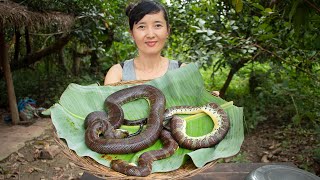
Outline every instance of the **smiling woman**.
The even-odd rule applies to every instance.
[[[161,56],[161,52],[164,47],[168,37],[169,37],[170,31],[167,12],[161,4],[155,1],[147,0],[143,0],[133,4],[129,5],[126,10],[126,14],[129,19],[130,33],[135,43],[138,50],[138,56],[134,58],[112,66],[106,75],[104,83],[105,85],[122,81],[135,80],[148,80],[157,78],[163,76],[167,71],[179,68],[181,63],[175,60],[169,60],[168,58]]]

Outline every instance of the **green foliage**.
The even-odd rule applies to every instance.
[[[258,123],[266,120],[281,124],[292,124],[299,127],[308,128],[312,128],[319,127],[320,119],[320,115],[318,111],[319,101],[315,101],[314,99],[318,99],[320,94],[319,87],[319,83],[316,83],[304,75],[297,76],[295,70],[282,72],[274,72],[274,69],[269,68],[267,63],[266,65],[256,64],[253,69],[245,68],[238,73],[227,92],[225,99],[234,101],[236,105],[244,107],[246,131],[249,131],[255,128]],[[204,76],[207,89],[212,90],[216,89],[217,86],[210,86],[211,79],[208,70],[202,73]],[[226,76],[221,72],[216,79],[222,79]]]
[[[243,8],[243,4],[242,0],[232,0],[232,5],[237,13],[241,12]]]
[[[24,69],[17,71],[13,74],[13,78],[16,96],[17,100],[27,97],[35,99],[37,102],[37,106],[48,108],[54,103],[58,101],[61,95],[70,83],[75,83],[85,85],[96,83],[102,84],[104,75],[102,74],[94,76],[88,72],[84,72],[79,76],[75,76],[68,74],[60,69],[56,66],[52,64],[48,65],[49,69],[45,64],[40,63],[32,69]],[[0,93],[0,107],[5,107],[7,103],[7,93],[6,85],[4,81],[0,81],[0,91],[5,93]]]
[[[208,90],[216,90],[222,87],[230,71],[237,72],[226,92],[225,99],[234,100],[237,105],[245,107],[246,121],[249,129],[254,128],[259,122],[271,119],[292,123],[297,126],[309,124],[309,128],[320,122],[317,110],[319,103],[313,99],[319,97],[319,57],[317,35],[319,31],[319,16],[315,7],[320,7],[319,1],[309,1],[312,5],[300,0],[284,1],[274,4],[261,1],[210,1],[192,2],[178,1],[172,2],[169,8],[171,15],[172,32],[168,52],[173,56],[188,62],[195,61],[203,67],[202,73],[206,79],[205,83]],[[243,7],[236,9],[237,3],[243,3]]]

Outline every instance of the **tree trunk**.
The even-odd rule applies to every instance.
[[[32,49],[31,51],[31,44],[29,31],[27,27],[25,27],[25,35],[26,49],[26,53],[27,55],[31,53]]]
[[[6,81],[7,86],[7,90],[9,105],[11,113],[12,123],[14,124],[18,124],[20,120],[17,106],[17,102],[15,94],[12,76],[10,68],[10,65],[8,57],[8,48],[5,42],[5,36],[2,25],[1,27],[0,25],[0,59]]]
[[[84,57],[89,56],[87,55],[92,55],[92,51],[91,50],[87,50],[82,53],[77,52],[77,50],[75,50],[76,48],[73,51],[73,58],[72,73],[77,76],[78,74],[79,76],[80,68],[81,58]]]
[[[20,29],[17,27],[15,27],[15,48],[13,62],[18,63],[19,56],[20,52],[20,42],[21,36]]]
[[[237,72],[243,67],[244,67],[245,64],[251,60],[249,59],[243,59],[241,60],[232,66],[229,72],[227,79],[224,84],[222,88],[220,90],[220,95],[218,96],[223,97],[224,97],[225,94],[227,89],[229,86],[233,77],[236,73]]]
[[[60,68],[67,73],[68,71],[68,69],[66,65],[64,54],[64,48],[61,48],[58,53],[58,58],[59,62],[58,60],[59,66]]]
[[[79,74],[80,64],[81,60],[80,55],[79,57],[77,53],[74,49],[73,54],[73,60],[72,71],[75,76],[78,76]]]
[[[97,75],[99,71],[100,66],[99,65],[97,51],[92,51],[91,53],[91,57],[90,59],[91,63],[90,68],[94,75]]]
[[[99,67],[99,65],[97,51],[92,51],[91,54],[91,60],[90,58],[91,63],[90,67],[94,69],[97,69],[95,68]]]

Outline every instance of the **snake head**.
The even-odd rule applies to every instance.
[[[129,136],[129,132],[125,130],[121,129],[115,129],[113,132],[114,138],[120,139],[121,138],[125,138]]]

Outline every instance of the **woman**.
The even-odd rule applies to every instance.
[[[134,58],[112,66],[107,73],[105,77],[104,85],[115,83],[122,81],[135,80],[148,80],[157,78],[162,76],[169,70],[177,69],[181,66],[186,65],[178,61],[169,59],[160,55],[170,34],[170,29],[167,12],[163,6],[159,3],[151,0],[142,0],[133,5],[129,5],[126,10],[126,14],[129,19],[130,33],[138,49],[138,56]],[[213,91],[212,94],[219,97],[219,91]]]
[[[161,56],[161,52],[165,45],[170,33],[170,29],[168,19],[168,15],[164,7],[157,2],[149,0],[143,0],[133,5],[129,5],[126,10],[126,14],[129,19],[130,33],[138,49],[138,56],[130,60],[127,60],[120,64],[113,65],[106,74],[104,84],[108,84],[131,80],[145,80],[154,79],[163,76],[168,70],[177,69],[181,64],[180,62],[173,60],[169,60],[168,58]]]

